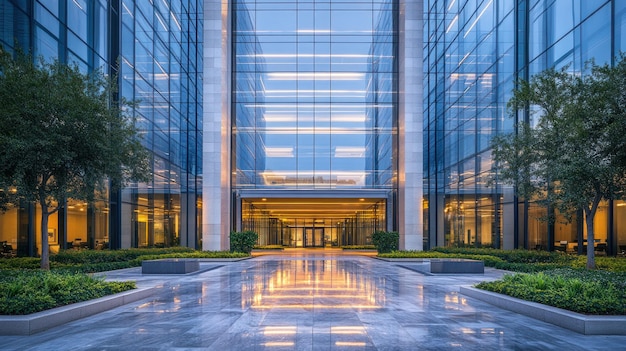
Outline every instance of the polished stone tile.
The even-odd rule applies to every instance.
[[[318,251],[288,255],[266,255],[249,260],[227,263],[201,263],[201,273],[178,276],[143,276],[139,268],[107,272],[106,277],[111,280],[136,280],[139,286],[157,286],[157,292],[149,298],[80,320],[31,336],[0,337],[3,350],[340,350],[597,350],[625,348],[626,336],[585,336],[477,301],[459,294],[459,287],[499,278],[504,272],[487,268],[484,275],[425,275],[394,263],[353,255],[328,254]]]

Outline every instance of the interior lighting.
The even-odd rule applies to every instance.
[[[266,156],[269,157],[280,157],[293,158],[294,156],[294,151],[293,147],[267,147],[265,148]]]
[[[296,33],[305,34],[328,34],[332,32],[330,29],[300,29],[296,31],[298,32]]]
[[[469,29],[466,31],[463,37],[465,38],[472,30],[475,26],[482,16],[493,2],[493,0],[490,0],[488,4],[484,7],[480,14],[479,14],[473,22]]]
[[[272,72],[267,74],[268,80],[361,80],[365,77],[365,73],[353,72]]]
[[[339,147],[339,146],[335,148],[335,157],[338,158],[359,158],[364,157],[365,151],[365,147]]]
[[[457,22],[458,18],[458,13],[453,19],[446,30],[446,33],[448,33],[456,22]]]
[[[384,58],[384,57],[391,58],[392,56],[379,55],[359,54],[329,54],[331,53],[323,54],[320,53],[316,54],[306,54],[301,53],[297,54],[259,54],[239,55],[237,56],[244,57],[252,57],[275,58],[326,58],[330,57],[335,58],[370,58],[374,56]]]

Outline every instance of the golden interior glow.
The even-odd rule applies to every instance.
[[[337,346],[349,346],[362,347],[366,346],[366,343],[364,342],[350,342],[339,341],[335,342],[336,347]]]
[[[264,346],[273,347],[283,347],[294,346],[294,342],[267,342],[263,344]]]
[[[311,264],[299,264],[292,261],[285,261],[268,276],[254,276],[249,284],[242,285],[242,307],[248,306],[253,309],[263,310],[270,309],[326,309],[330,310],[347,309],[358,309],[371,310],[380,308],[384,305],[385,299],[384,289],[379,289],[374,280],[364,275],[348,271],[340,264],[329,264],[323,261],[316,261]],[[264,329],[264,335],[295,334],[296,326],[272,326]],[[331,333],[340,334],[365,334],[365,328],[356,326],[336,326],[331,328]]]

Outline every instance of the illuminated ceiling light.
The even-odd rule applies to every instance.
[[[365,147],[336,147],[335,150],[335,157],[338,158],[359,158],[364,157],[365,151]]]
[[[394,106],[391,104],[363,103],[353,104],[344,104],[344,106],[340,106],[339,104],[315,104],[309,103],[305,104],[297,103],[288,103],[282,104],[266,103],[248,103],[243,105],[248,108],[270,108],[283,109],[287,108],[292,109],[298,108],[300,109],[305,108],[318,109],[331,109],[341,111],[340,108],[348,108],[353,109],[357,107],[362,108],[391,108]]]
[[[295,129],[290,127],[286,127],[284,128],[269,128],[264,131],[264,134],[269,135],[291,135],[295,134],[302,135],[308,134],[323,135],[358,135],[370,133],[367,130],[354,128],[315,128],[311,127],[305,128],[299,128]]]
[[[364,73],[354,72],[272,72],[267,74],[268,80],[360,80],[364,79],[365,75]]]
[[[296,31],[298,32],[296,33],[305,34],[327,34],[333,32],[329,29],[300,29]]]
[[[458,18],[458,13],[453,19],[446,30],[446,33],[448,33],[456,22],[457,22]]]
[[[327,122],[339,123],[344,122],[348,122],[361,123],[366,121],[367,117],[363,114],[349,114],[335,113],[329,110],[330,116],[327,114],[322,115],[316,114],[312,116],[308,113],[302,113],[298,115],[277,113],[265,113],[263,116],[264,120],[271,123],[278,122],[294,122],[299,121],[304,122],[308,121]]]
[[[296,121],[296,117],[295,115],[285,114],[264,114],[263,117],[266,122],[294,122]]]
[[[469,29],[466,31],[463,37],[465,38],[470,33],[482,16],[493,2],[493,0],[490,0],[488,4],[485,6],[481,12],[476,18],[473,22]]]
[[[367,91],[363,90],[341,90],[337,89],[333,90],[321,90],[323,89],[305,90],[292,89],[290,90],[266,90],[265,93],[268,94],[294,94],[298,93],[307,94],[349,94],[358,94],[365,95]]]
[[[293,147],[267,147],[265,148],[266,156],[269,157],[286,157],[290,158],[294,157],[294,155],[293,151],[294,151]]]

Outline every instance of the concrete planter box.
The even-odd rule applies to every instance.
[[[571,330],[586,335],[626,335],[626,316],[610,316],[586,315],[534,302],[527,301],[501,294],[470,287],[460,287],[460,293],[504,309],[524,315]]]
[[[76,320],[102,312],[133,302],[143,299],[151,295],[155,289],[153,288],[143,288],[124,292],[113,295],[60,307],[27,315],[0,315],[0,335],[30,335],[39,332]]]
[[[198,260],[194,259],[164,259],[160,260],[152,260],[142,261],[142,274],[185,274],[197,271],[199,270],[199,264]]]
[[[461,274],[484,274],[484,262],[482,261],[465,259],[430,259],[430,265],[431,273]]]

